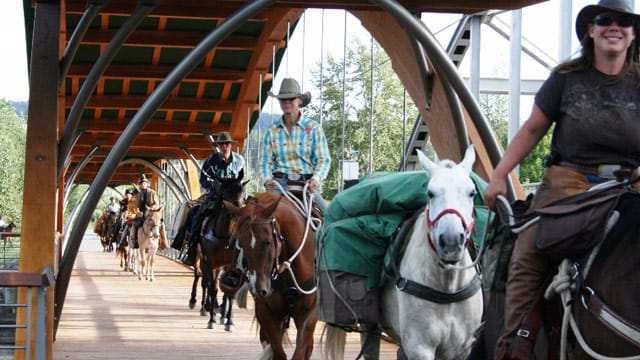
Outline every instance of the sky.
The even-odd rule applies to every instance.
[[[355,36],[370,42],[369,34],[359,25],[359,21],[348,14],[345,33],[345,13],[341,10],[323,10],[316,9],[307,11],[296,31],[291,37],[291,42],[274,82],[277,90],[283,77],[295,77],[301,82],[304,89],[309,87],[310,71],[330,53],[335,57],[341,58],[343,53],[345,38],[348,44],[353,43]],[[0,98],[15,101],[28,101],[28,81],[22,0],[0,0],[0,32],[5,52],[0,69]],[[559,2],[564,0],[549,0],[523,9],[523,35],[553,57],[558,57],[557,41]],[[508,73],[509,46],[507,42],[484,24],[482,30],[481,77],[506,77]],[[454,29],[458,14],[429,14],[422,17],[429,27],[445,47]],[[524,55],[522,61],[523,66],[522,79],[545,79],[549,72]],[[572,22],[579,10],[586,5],[595,3],[595,1],[573,0],[573,11]],[[279,112],[279,106],[267,103],[265,98],[265,112]],[[468,76],[469,63],[465,60],[459,69],[463,76]],[[510,13],[499,15],[506,23],[510,23]],[[573,35],[574,47],[578,44]]]
[[[0,70],[0,98],[13,101],[27,101],[29,96],[28,85],[27,65],[25,28],[22,4],[22,0],[0,0],[0,34],[4,50]]]

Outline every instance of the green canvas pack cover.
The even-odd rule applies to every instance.
[[[315,234],[315,249],[317,256],[317,266],[319,270],[336,270],[357,274],[364,277],[368,290],[379,285],[386,251],[401,222],[426,204],[426,189],[428,177],[425,171],[413,171],[411,172],[383,173],[374,173],[360,179],[359,183],[336,195],[324,215],[323,225]],[[483,194],[487,183],[472,172],[471,177],[478,191],[475,200],[474,216],[476,224],[476,230],[472,236],[476,244],[480,244],[486,224],[487,210]]]

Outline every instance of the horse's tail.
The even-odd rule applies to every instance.
[[[322,359],[342,360],[344,359],[344,355],[346,340],[346,331],[338,327],[325,324],[323,332],[327,335],[323,346]]]
[[[236,302],[239,308],[247,309],[248,282],[245,281],[245,282],[237,291],[235,295]]]

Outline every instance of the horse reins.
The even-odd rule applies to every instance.
[[[276,250],[274,258],[274,267],[272,273],[272,279],[274,280],[278,278],[278,276],[286,270],[288,270],[290,274],[295,287],[298,291],[306,295],[314,293],[317,289],[315,285],[309,290],[304,290],[299,284],[291,266],[291,264],[301,252],[307,240],[309,227],[309,218],[307,218],[307,225],[299,246],[294,253],[286,260],[280,263],[279,258],[283,247],[284,239],[283,235],[279,232],[277,224],[278,224],[277,220],[274,216],[270,218],[254,219],[247,225],[251,226],[254,224],[271,224],[272,241],[274,242]],[[262,207],[259,203],[255,205]]]

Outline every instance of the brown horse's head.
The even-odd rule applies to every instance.
[[[313,231],[305,231],[306,220],[290,201],[275,193],[264,193],[249,201],[245,207],[241,208],[225,202],[225,206],[238,217],[234,232],[236,244],[242,254],[252,293],[258,297],[268,296],[272,290],[271,281],[283,275],[286,286],[294,282],[291,278],[295,276],[295,283],[302,284],[313,278]]]
[[[221,201],[225,201],[237,206],[244,206],[244,189],[249,180],[242,181],[245,172],[241,169],[237,177],[223,178],[216,176],[218,184],[217,193],[218,203],[214,204],[213,221],[208,221],[203,234],[205,239],[212,240],[215,238],[228,239],[231,233],[231,229],[233,225],[232,220],[233,215],[225,207]]]
[[[279,224],[274,214],[282,198],[279,196],[270,204],[259,203],[255,200],[248,202],[247,206],[240,208],[225,201],[225,205],[237,218],[234,236],[237,245],[241,250],[244,260],[247,266],[247,274],[252,294],[257,297],[265,297],[271,294],[271,278],[276,275],[276,266],[277,260],[282,250],[282,237]]]

